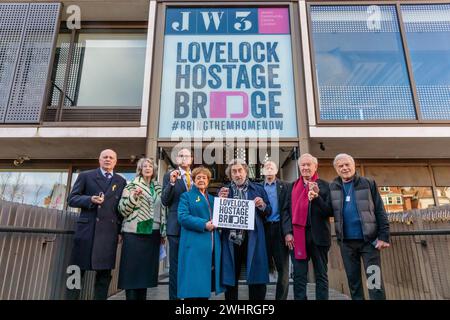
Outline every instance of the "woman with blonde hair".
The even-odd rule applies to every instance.
[[[119,211],[124,217],[122,227],[123,241],[120,266],[118,287],[126,290],[126,296],[127,300],[146,300],[147,288],[156,287],[158,282],[160,244],[165,242],[166,232],[166,217],[165,208],[161,203],[161,186],[154,180],[157,166],[151,158],[142,158],[137,162],[136,177],[124,189],[119,205]]]

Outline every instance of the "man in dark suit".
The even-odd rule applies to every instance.
[[[71,260],[71,264],[80,267],[82,278],[87,270],[96,270],[94,300],[106,300],[111,278],[111,271],[115,266],[117,246],[121,224],[121,217],[118,212],[118,204],[126,183],[125,179],[113,171],[117,161],[117,154],[112,150],[107,149],[101,152],[99,159],[100,168],[80,173],[68,198],[69,206],[81,209],[75,233]],[[68,292],[68,299],[79,299],[80,290],[73,289]]]
[[[180,233],[180,226],[178,222],[178,206],[181,195],[185,192],[190,190],[193,183],[191,179],[191,171],[190,167],[193,159],[190,149],[182,149],[178,152],[176,161],[179,167],[175,170],[166,173],[163,179],[163,189],[161,197],[161,201],[164,206],[168,207],[167,228],[166,230],[169,243],[169,299],[174,300],[178,299],[177,292],[178,253]]]
[[[298,159],[298,164],[301,175],[299,179],[291,186],[289,194],[288,204],[289,210],[283,211],[282,224],[286,244],[291,251],[291,258],[294,269],[294,299],[299,300],[306,300],[308,262],[311,258],[313,264],[316,286],[316,300],[327,300],[329,296],[328,289],[328,277],[327,273],[328,253],[331,243],[331,237],[329,217],[333,214],[328,202],[330,197],[330,190],[327,182],[318,178],[317,172],[318,164],[317,158],[309,154],[305,153]]]
[[[276,300],[286,300],[288,295],[289,283],[289,252],[288,248],[285,244],[284,237],[281,226],[281,218],[283,210],[288,210],[287,202],[288,198],[288,184],[282,181],[277,178],[278,168],[275,162],[271,161],[267,161],[264,165],[263,174],[266,176],[263,185],[268,197],[273,212],[266,218],[265,225],[266,246],[269,263],[273,258],[277,272]]]

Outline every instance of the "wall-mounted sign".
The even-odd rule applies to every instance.
[[[169,8],[166,12],[163,75],[162,83],[159,136],[164,138],[177,137],[297,137],[296,111],[294,90],[289,13],[288,8]]]

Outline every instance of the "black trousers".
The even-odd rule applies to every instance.
[[[286,300],[288,295],[289,285],[289,250],[285,243],[282,233],[281,229],[281,225],[279,221],[277,222],[267,222],[265,225],[265,234],[267,253],[269,261],[269,266],[272,258],[274,260],[276,269],[278,274],[277,280],[276,291],[276,300]]]
[[[235,271],[235,286],[226,286],[225,300],[238,300],[238,283],[240,276],[242,264],[246,264],[247,258],[248,234],[246,234],[244,241],[240,246],[235,244],[234,247]],[[266,284],[248,284],[249,294],[249,300],[264,300],[266,295]]]
[[[386,300],[382,278],[381,269],[381,262],[379,250],[374,247],[371,243],[360,240],[344,240],[339,242],[342,257],[346,273],[351,296],[353,300],[364,300],[364,292],[362,284],[361,269],[361,258],[362,258],[367,279],[371,278],[371,281],[368,281],[368,289],[370,300]]]
[[[179,236],[168,236],[169,246],[169,300],[178,300],[177,289],[177,280],[178,262]]]
[[[291,251],[291,259],[293,264],[294,282],[294,300],[307,300],[307,285],[308,263],[310,259],[312,260],[315,277],[316,289],[316,300],[329,300],[328,274],[327,273],[328,256],[329,246],[318,246],[314,244],[310,228],[306,228],[305,233],[306,247],[308,259],[300,260],[295,259],[294,251]]]
[[[139,289],[129,289],[125,290],[126,294],[126,300],[146,300],[147,292],[147,288],[143,288]]]
[[[108,296],[108,291],[110,283],[112,278],[111,274],[111,270],[98,270],[96,271],[94,287],[94,300],[107,300]],[[71,290],[67,290],[66,299],[69,300],[80,300],[81,290],[79,289],[73,289]],[[83,283],[84,278],[85,274],[85,270],[81,270],[81,277],[80,282]]]

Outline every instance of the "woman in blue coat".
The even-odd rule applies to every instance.
[[[214,291],[218,294],[224,291],[221,286],[220,274],[221,260],[221,242],[219,232],[212,223],[212,216],[213,212],[214,198],[208,194],[207,189],[211,176],[211,172],[206,168],[200,167],[193,170],[192,175],[195,186],[188,192],[186,192],[181,196],[178,208],[178,220],[181,226],[181,231],[178,261],[178,288],[177,290],[179,298],[209,298],[212,291]]]

